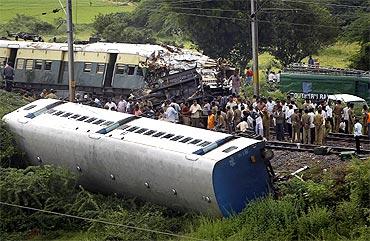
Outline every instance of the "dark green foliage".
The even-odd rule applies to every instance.
[[[351,63],[350,67],[356,69],[368,71],[370,70],[370,42],[368,42],[363,44],[362,43],[360,51],[354,56],[351,59],[352,63]]]
[[[298,62],[308,55],[316,52],[334,41],[338,33],[336,26],[336,20],[331,15],[325,5],[312,4],[292,2],[271,1],[263,2],[263,8],[272,9],[300,9],[295,11],[282,11],[277,10],[269,11],[260,11],[257,16],[259,20],[259,47],[269,52],[273,55],[284,65],[294,62]],[[207,55],[227,58],[234,57],[233,63],[244,67],[247,62],[251,57],[251,46],[250,23],[248,15],[250,12],[250,1],[205,1],[197,4],[198,10],[190,9],[195,7],[190,3],[177,4],[173,9],[174,13],[180,13],[179,15],[181,26],[191,37],[191,38]],[[224,19],[210,18],[194,15],[208,15],[221,17]],[[222,11],[212,10],[207,9],[222,9]],[[328,25],[332,27],[323,27]],[[233,53],[239,53],[237,56]],[[182,10],[178,9],[182,6]]]
[[[51,24],[43,21],[31,16],[29,16],[22,14],[17,14],[13,19],[6,23],[0,26],[3,33],[7,30],[7,31],[12,32],[26,32],[36,34],[49,34],[55,30],[55,26]]]
[[[349,42],[359,42],[361,46],[360,51],[351,59],[352,63],[350,67],[363,70],[370,70],[370,12],[366,12],[358,15],[357,19],[350,24],[346,29],[344,35],[344,39]]]
[[[10,167],[8,166],[17,167],[24,167],[26,164],[25,160],[22,154],[16,147],[15,141],[12,134],[8,131],[4,123],[1,119],[5,114],[10,112],[28,103],[28,101],[19,95],[0,90],[0,104],[1,102],[0,111],[0,163],[1,167]]]
[[[151,30],[146,28],[140,27],[138,23],[136,22],[131,13],[111,13],[113,14],[102,15],[98,15],[95,19],[93,25],[99,35],[100,35],[108,41],[111,42],[140,43],[154,43],[153,34]]]
[[[275,8],[300,9],[296,11],[279,11],[265,12],[261,14],[261,19],[268,19],[269,23],[261,22],[260,27],[267,36],[265,37],[267,41],[266,46],[267,50],[280,61],[283,66],[293,63],[299,62],[308,55],[312,55],[324,47],[333,43],[338,35],[339,31],[336,24],[336,19],[330,15],[329,10],[323,6],[315,4],[297,3],[292,3],[280,2],[273,5]]]
[[[75,184],[75,177],[63,169],[47,166],[37,167],[32,166],[25,169],[0,168],[0,200],[4,202],[52,211],[67,213],[71,208],[77,193],[74,188]],[[25,231],[33,228],[48,229],[53,230],[59,228],[68,227],[74,220],[67,219],[63,217],[15,208],[0,206],[2,220],[0,228],[3,231]]]
[[[183,230],[185,222],[190,218],[186,215],[175,215],[170,213],[168,209],[134,200],[122,199],[115,197],[89,193],[80,186],[76,189],[76,176],[63,169],[50,166],[32,166],[25,169],[0,168],[0,200],[3,202],[26,206],[54,212],[69,214],[91,219],[107,221],[113,223],[157,230],[166,232],[177,233]],[[23,238],[36,230],[40,234],[58,235],[56,231],[61,230],[67,230],[74,231],[85,230],[96,234],[98,240],[143,240],[164,239],[166,236],[144,231],[128,229],[117,225],[110,225],[70,218],[56,215],[0,205],[0,215],[2,220],[0,224],[0,237],[11,238],[11,233],[18,232]]]

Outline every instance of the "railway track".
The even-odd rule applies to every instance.
[[[350,134],[336,133],[328,133],[326,140],[331,141],[336,141],[343,142],[354,143],[355,141],[355,140],[354,136]],[[367,136],[363,135],[361,135],[360,138],[360,142],[364,144],[370,144],[370,141]]]
[[[320,148],[325,148],[328,150],[330,150],[329,153],[336,154],[340,154],[344,152],[353,152],[357,150],[354,148],[339,146],[325,145],[327,146],[313,145],[309,144],[293,143],[277,141],[267,141],[266,146],[272,149],[283,150],[295,151],[302,152],[316,152],[314,151]],[[370,155],[370,150],[365,149],[361,149],[360,155],[361,154],[366,155]]]

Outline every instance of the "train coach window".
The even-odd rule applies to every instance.
[[[55,109],[51,109],[46,113],[52,114],[57,111]]]
[[[93,122],[92,124],[98,125],[104,122],[106,120],[100,119],[98,120]]]
[[[105,68],[105,64],[97,64],[97,66],[96,73],[100,73],[100,74],[104,73]]]
[[[162,137],[160,138],[168,139],[176,135],[173,134],[168,134]]]
[[[76,119],[81,116],[77,114],[74,115],[69,118],[74,119]]]
[[[115,123],[111,121],[107,121],[103,123],[102,122],[101,126],[107,126],[112,124]]]
[[[37,106],[35,105],[31,105],[27,107],[22,110],[29,110]]]
[[[68,117],[72,115],[73,113],[68,112],[64,114],[60,117]]]
[[[134,131],[139,129],[141,127],[135,126],[133,127],[132,127],[128,129],[127,130],[127,131],[131,132],[135,132]]]
[[[152,136],[154,137],[159,137],[165,134],[165,132],[157,132],[157,133]]]
[[[27,59],[26,62],[26,70],[32,70],[33,68],[33,60],[31,59]]]
[[[52,62],[53,61],[45,61],[45,70],[51,70]]]
[[[134,75],[135,71],[135,67],[133,66],[129,66],[128,69],[128,75]]]
[[[84,63],[83,73],[84,72],[91,72],[92,67],[92,63]]]
[[[89,118],[88,116],[83,116],[79,118],[78,117],[77,121],[83,121]]]
[[[41,70],[43,65],[43,61],[41,60],[35,60],[35,69],[40,70]]]
[[[125,74],[127,67],[127,66],[122,64],[118,64],[117,63],[116,68],[115,74]]]
[[[177,141],[185,136],[179,135],[174,137],[170,140],[175,141]]]
[[[23,59],[18,59],[17,62],[16,68],[19,69],[24,69],[24,64],[25,60]]]
[[[123,125],[118,128],[116,129],[124,130],[130,127],[130,125]]]
[[[147,128],[142,128],[138,130],[134,133],[136,133],[141,134],[148,130]]]
[[[0,65],[1,63],[4,67],[6,63],[7,62],[5,57],[0,57]]]
[[[195,139],[188,144],[196,144],[202,141],[201,139]]]
[[[191,137],[187,137],[183,139],[178,142],[185,143],[189,141],[193,139]]]
[[[136,75],[141,76],[143,76],[143,69],[140,67],[138,67],[137,70]]]
[[[144,135],[148,135],[148,136],[153,134],[157,131],[151,130],[148,131],[144,133]]]
[[[93,117],[91,118],[90,118],[84,121],[87,123],[90,123],[98,119]]]
[[[200,146],[205,147],[209,145],[210,143],[211,145],[211,142],[205,141],[197,145]]]
[[[52,115],[54,115],[59,116],[64,113],[66,112],[60,111],[57,112]]]
[[[236,149],[237,149],[239,148],[235,146],[231,146],[231,147],[226,148],[228,149],[223,150],[223,152],[228,153]]]

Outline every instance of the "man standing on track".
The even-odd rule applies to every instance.
[[[10,92],[12,90],[13,86],[14,74],[14,70],[11,62],[8,62],[5,66],[3,70],[3,71],[2,75],[5,82],[5,90]]]
[[[362,126],[360,122],[359,124],[359,120],[357,117],[355,120],[356,125],[355,123],[354,128],[354,134],[356,145],[356,151],[358,155],[360,152],[360,137],[362,134]]]
[[[340,100],[337,100],[333,112],[334,119],[334,123],[333,132],[338,133],[339,131],[339,125],[341,121],[342,117],[342,114],[343,108]]]

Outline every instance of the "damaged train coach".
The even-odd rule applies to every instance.
[[[20,148],[25,152],[31,162],[36,165],[50,165],[63,166],[78,175],[79,183],[87,189],[92,191],[129,197],[135,197],[182,211],[193,211],[214,216],[228,216],[241,212],[249,201],[268,195],[272,190],[272,180],[269,162],[270,154],[263,141],[234,136],[227,134],[136,116],[58,100],[40,99],[4,116],[3,120],[14,135]]]

